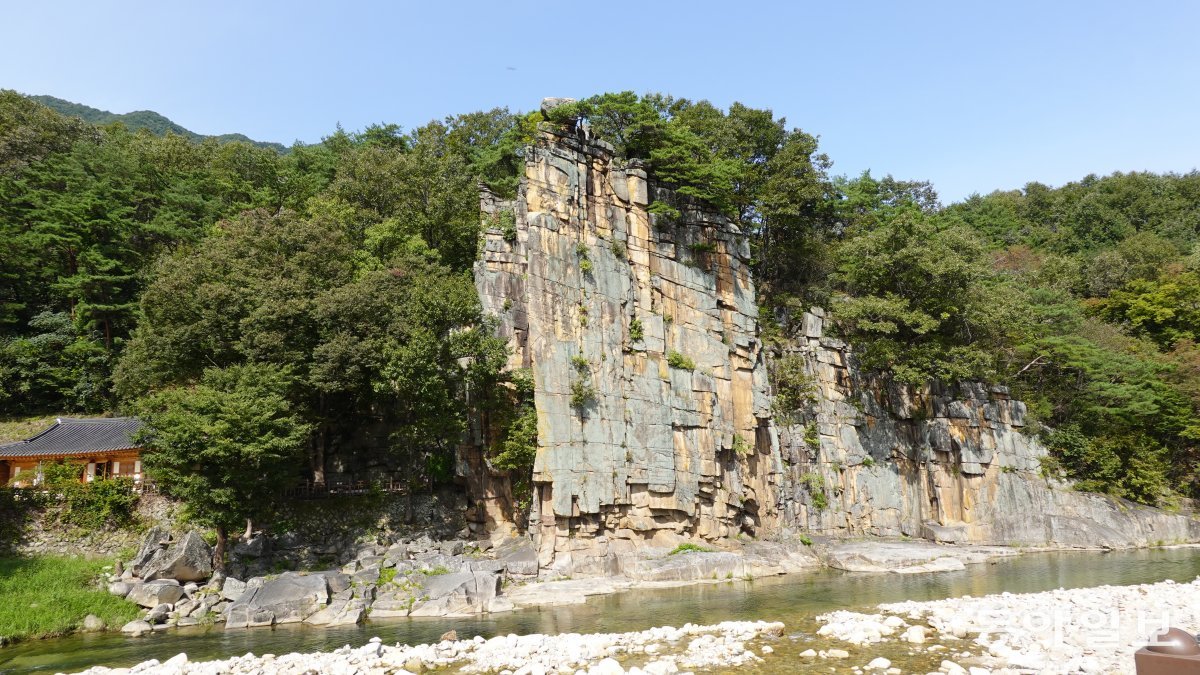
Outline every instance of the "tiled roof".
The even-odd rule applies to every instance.
[[[53,426],[29,439],[15,443],[0,445],[0,458],[40,456],[68,456],[135,448],[139,446],[131,438],[143,425],[135,417],[118,418],[92,418],[88,419],[58,418]]]

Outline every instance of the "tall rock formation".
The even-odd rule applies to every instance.
[[[622,161],[605,142],[544,126],[526,155],[525,174],[515,200],[503,202],[485,191],[481,203],[488,233],[474,274],[485,312],[495,315],[512,348],[510,367],[532,369],[538,418],[538,442],[528,523],[543,567],[579,573],[613,572],[642,544],[671,546],[683,539],[715,540],[745,534],[763,538],[802,531],[834,535],[904,535],[946,542],[1067,546],[1125,546],[1200,540],[1197,520],[1075,490],[1041,474],[1046,449],[1024,430],[1026,408],[1003,388],[971,383],[913,388],[859,370],[851,347],[824,335],[824,313],[817,309],[802,316],[803,334],[786,350],[801,361],[813,388],[812,400],[783,424],[773,420],[765,352],[758,339],[757,307],[746,238],[728,218],[655,185],[636,161]],[[470,482],[476,527],[495,530],[518,520],[505,476],[491,471],[483,453],[467,453],[459,470]],[[656,201],[679,211],[675,218],[651,213]]]
[[[530,522],[544,564],[555,563],[576,570],[602,566],[646,541],[670,546],[681,538],[716,538],[775,529],[774,458],[778,457],[769,422],[768,383],[757,332],[757,311],[746,237],[726,217],[655,186],[636,162],[620,163],[608,144],[544,129],[526,156],[526,175],[515,203],[499,202],[485,195],[483,208],[491,223],[475,279],[486,311],[501,317],[501,329],[514,347],[511,366],[533,368],[539,424],[539,446],[534,472],[535,496]],[[648,212],[651,200],[675,205],[681,215],[670,220]]]

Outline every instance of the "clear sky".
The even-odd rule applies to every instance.
[[[70,2],[7,2],[0,23],[0,86],[32,94],[48,94],[115,112],[152,109],[199,133],[241,132],[260,140],[314,142],[340,124],[354,130],[373,122],[396,122],[408,129],[436,117],[498,106],[530,110],[545,96],[583,96],[613,90],[659,91],[725,106],[734,101],[769,109],[819,138],[839,174],[873,173],[933,181],[945,202],[1038,180],[1055,186],[1091,173],[1138,170],[1187,172],[1200,166],[1200,2],[959,0],[942,2],[758,2],[750,0],[671,2],[441,2],[220,0],[198,2],[93,0]]]

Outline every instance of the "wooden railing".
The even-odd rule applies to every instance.
[[[387,493],[404,493],[408,491],[408,482],[392,479],[388,479],[384,481],[304,481],[284,490],[283,496],[287,498],[300,499],[316,499],[341,496],[365,495],[378,492]]]

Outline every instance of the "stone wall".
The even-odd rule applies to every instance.
[[[813,399],[792,424],[780,426],[781,452],[787,476],[778,498],[788,527],[830,535],[904,535],[948,542],[1092,547],[1144,545],[1200,540],[1200,527],[1195,519],[1071,489],[1070,485],[1042,477],[1040,461],[1048,451],[1033,437],[1024,433],[1026,405],[1010,398],[1007,388],[970,383],[914,389],[883,377],[868,377],[858,370],[852,349],[841,341],[824,337],[824,312],[816,309],[802,316],[802,334],[790,352],[802,358],[814,385]]]
[[[637,163],[619,163],[609,145],[543,129],[526,156],[526,174],[515,202],[505,203],[485,194],[482,207],[490,226],[475,277],[485,311],[496,315],[513,348],[510,366],[532,368],[539,421],[539,447],[534,471],[535,495],[529,521],[544,565],[575,569],[604,565],[644,541],[666,546],[682,538],[718,538],[773,529],[777,523],[772,478],[777,452],[770,433],[766,372],[757,334],[757,310],[746,239],[730,220],[653,185]],[[495,490],[476,491],[475,520],[498,520],[501,514]],[[669,222],[647,211],[652,199],[676,205],[682,216]]]

